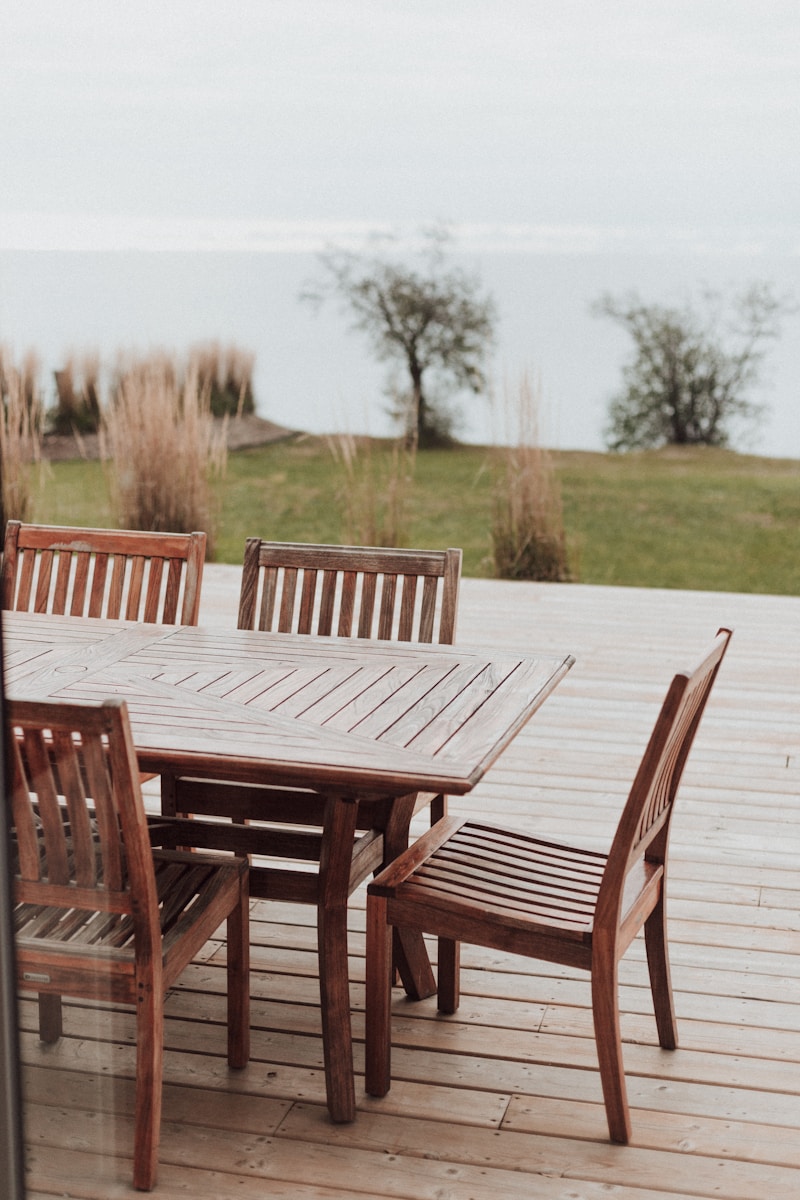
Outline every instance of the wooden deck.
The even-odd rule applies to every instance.
[[[742,1200],[796,1200],[800,1187],[800,599],[466,580],[462,587],[459,640],[573,652],[577,665],[475,792],[452,806],[542,833],[605,847],[671,673],[692,661],[721,624],[736,630],[690,761],[673,826],[670,930],[681,1049],[666,1053],[656,1043],[641,944],[635,944],[622,966],[623,1036],[635,1138],[628,1148],[608,1144],[593,1042],[587,981],[567,971],[465,947],[463,1007],[453,1018],[437,1018],[434,1000],[412,1005],[396,993],[393,1088],[383,1101],[359,1095],[359,1117],[351,1126],[332,1126],[325,1106],[312,913],[308,909],[253,904],[253,1059],[247,1071],[229,1075],[225,1061],[223,942],[209,944],[168,1001],[165,1103],[158,1196],[218,1200],[278,1197],[290,1200],[412,1197],[416,1200],[643,1200],[671,1196]],[[38,1044],[32,1003],[22,1009],[30,1195],[109,1199],[130,1194],[133,1020],[124,1013],[74,1008],[66,1012],[66,1035],[55,1048]],[[352,909],[350,954],[357,1070],[362,1070],[364,898],[359,892]],[[236,622],[237,569],[211,566],[204,584],[202,621]]]

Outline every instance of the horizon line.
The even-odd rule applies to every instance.
[[[439,226],[451,233],[454,253],[598,254],[673,254],[751,257],[775,254],[793,257],[800,255],[800,225],[756,226],[605,225],[510,222],[438,221],[411,224],[378,220],[289,220],[285,219],[141,217],[124,214],[73,214],[0,212],[0,252],[15,252],[290,253],[321,253],[333,246],[361,252],[370,241],[391,240],[403,251],[419,249],[423,229]]]

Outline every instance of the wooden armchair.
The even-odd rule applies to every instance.
[[[11,610],[106,618],[117,618],[167,624],[197,624],[207,534],[200,532],[188,534],[145,532],[34,525],[12,520],[6,524],[2,577],[2,607]]]
[[[10,820],[15,867],[14,890],[18,987],[39,993],[41,1038],[46,1042],[57,1041],[62,1031],[61,994],[134,1006],[136,1013],[136,1074],[134,1187],[150,1191],[156,1180],[160,1126],[165,993],[223,920],[228,922],[228,1062],[231,1067],[245,1067],[249,1057],[249,951],[248,872],[245,860],[151,850],[126,707],[121,701],[82,705],[11,701],[7,705],[12,786]]]
[[[240,596],[238,627],[322,635],[357,636],[447,642],[454,638],[462,551],[453,548],[442,552],[272,543],[253,538],[247,540]],[[164,844],[228,850],[251,856],[250,893],[255,897],[317,905],[320,978],[324,1010],[326,981],[324,936],[325,914],[332,901],[342,903],[384,860],[386,843],[405,845],[410,816],[425,803],[431,806],[432,820],[444,814],[444,797],[409,797],[408,804],[397,808],[392,828],[387,830],[387,815],[379,804],[359,803],[346,896],[333,897],[325,864],[320,861],[323,825],[332,816],[325,796],[307,790],[234,784],[195,778],[162,776],[162,812],[168,820],[152,822]],[[326,1072],[329,1108],[335,1120],[352,1120],[355,1095],[334,1095],[326,1045]],[[395,829],[398,812],[404,813],[404,830]]]
[[[593,1014],[601,1080],[611,1141],[627,1143],[631,1132],[621,1046],[617,976],[618,962],[643,926],[659,1043],[669,1050],[678,1045],[666,937],[666,878],[670,823],[678,785],[707,700],[732,634],[722,628],[698,667],[673,679],[632,787],[608,855],[547,842],[507,830],[447,816],[370,883],[367,901],[366,990],[366,1089],[371,1095],[384,1096],[390,1087],[391,945],[394,926],[435,935],[439,938],[438,1007],[444,1013],[456,1012],[459,1001],[459,949],[462,941],[587,970],[591,978]]]

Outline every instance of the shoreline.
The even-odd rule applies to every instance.
[[[299,431],[289,429],[253,414],[228,419],[227,446],[229,451],[254,447],[299,436]],[[96,433],[80,435],[76,433],[71,435],[45,434],[42,443],[42,457],[48,461],[95,460],[99,458],[99,437]],[[223,418],[216,418],[215,425],[221,424]]]

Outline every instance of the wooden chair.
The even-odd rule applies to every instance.
[[[2,605],[5,609],[104,618],[117,618],[167,624],[197,624],[206,542],[205,532],[181,534],[34,525],[12,520],[6,524],[2,577]]]
[[[246,540],[237,628],[429,643],[453,644],[455,636],[462,557],[460,548],[436,551],[272,542],[254,537]],[[419,796],[414,811],[430,806],[432,824],[446,812],[446,796]]]
[[[277,543],[249,537],[245,550],[238,619],[238,628],[408,641],[450,643],[454,642],[462,555],[460,550],[433,551]]]
[[[12,786],[11,813],[18,987],[39,992],[41,1037],[44,1042],[57,1041],[62,1031],[61,994],[136,1007],[136,1073],[134,1187],[150,1191],[156,1180],[160,1124],[163,1058],[164,999],[177,977],[223,921],[227,921],[228,957],[228,1062],[231,1067],[245,1067],[249,1057],[249,950],[248,873],[246,861],[226,857],[153,851],[150,844],[125,702],[113,700],[96,706],[13,701],[7,703]]]
[[[2,607],[8,610],[142,621],[152,623],[197,625],[206,545],[205,532],[185,534],[35,525],[12,520],[7,523],[4,544],[1,593]],[[142,783],[155,777],[151,774],[142,773]]]
[[[239,628],[412,640],[449,642],[454,637],[462,552],[453,548],[443,552],[273,543],[250,537],[246,543],[238,621]],[[219,849],[251,856],[250,896],[317,905],[321,987],[325,1009],[325,932],[333,924],[326,913],[334,899],[324,864],[320,862],[323,823],[331,817],[325,796],[311,791],[162,776],[162,811],[167,821],[153,820],[162,844]],[[407,825],[414,811],[429,804],[433,821],[444,815],[445,797],[418,796],[394,814],[405,813],[405,829],[389,828],[380,804],[359,804],[347,891],[340,904],[383,863],[387,845],[406,845]],[[326,1069],[329,1108],[334,1119],[350,1119],[354,1098],[341,1102],[332,1094],[326,1045]]]
[[[366,1089],[371,1095],[384,1096],[390,1087],[391,944],[395,927],[436,935],[439,940],[438,1008],[444,1013],[455,1013],[459,1002],[459,949],[462,941],[587,970],[591,977],[593,1015],[601,1080],[611,1141],[627,1143],[631,1132],[621,1047],[617,977],[618,962],[643,926],[659,1043],[670,1050],[677,1045],[666,932],[666,880],[669,831],[676,791],[707,700],[731,635],[723,628],[695,670],[674,676],[607,855],[544,841],[480,823],[447,816],[370,883],[367,901],[366,990]]]
[[[319,635],[352,636],[448,643],[453,641],[456,624],[462,550],[427,551],[269,542],[249,537],[245,548],[237,628]],[[162,789],[162,811],[165,815],[226,816],[243,823],[253,821],[321,827],[325,800],[311,793],[215,783],[196,779],[165,779]],[[266,832],[267,855],[318,861],[319,832],[298,834],[271,828]],[[317,880],[291,870],[279,898],[317,903]],[[251,876],[251,895],[275,897],[276,877],[271,868],[269,879],[255,868]],[[446,797],[419,795],[414,810],[430,805],[432,822],[445,815]],[[353,890],[381,862],[380,845],[355,872]],[[374,811],[364,804],[359,817],[358,830],[374,832]],[[361,838],[354,848],[354,865],[367,846]],[[226,836],[215,829],[208,834],[215,845]],[[196,825],[191,838],[205,836]],[[241,853],[241,840],[236,840],[232,847]]]

